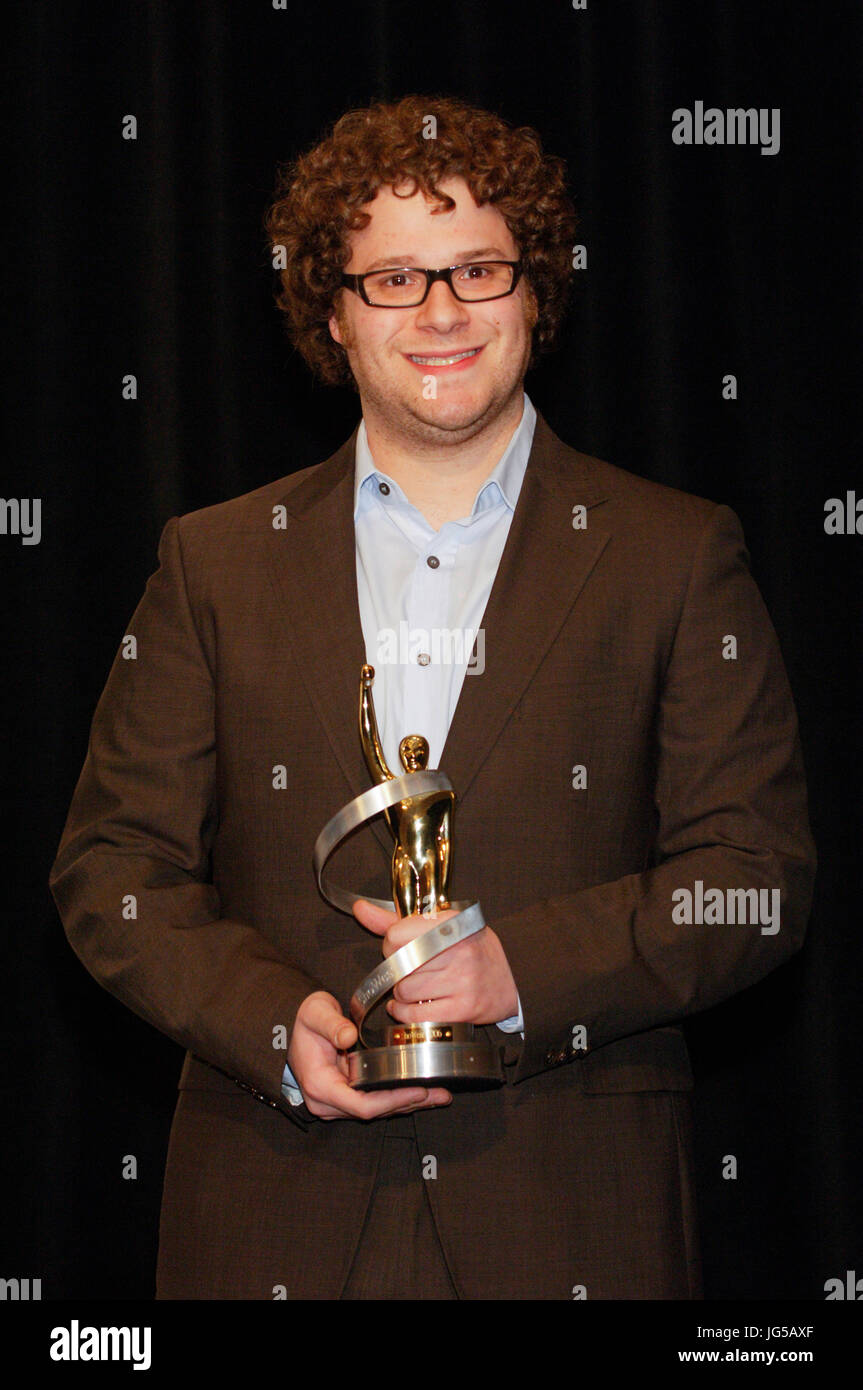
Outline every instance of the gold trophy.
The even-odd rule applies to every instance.
[[[418,914],[429,918],[429,930],[387,958],[359,984],[350,1002],[350,1011],[359,1031],[358,1045],[348,1057],[350,1085],[358,1089],[375,1089],[406,1085],[441,1085],[458,1089],[480,1089],[503,1082],[501,1053],[474,1024],[433,1021],[385,1026],[381,1037],[363,1030],[366,1017],[395,985],[427,961],[482,929],[485,923],[479,903],[449,902],[448,885],[452,859],[452,826],[456,795],[446,774],[426,769],[430,746],[422,735],[407,735],[398,746],[403,773],[393,775],[384,758],[372,697],[373,667],[364,664],[360,675],[359,732],[364,758],[375,785],[348,804],[324,828],[315,844],[314,861],[319,889],[333,905],[350,914],[359,896],[324,882],[323,870],[328,858],[346,836],[377,814],[383,814],[394,839],[391,902],[372,898],[365,899],[404,916]],[[453,907],[457,915],[435,926],[438,911]]]

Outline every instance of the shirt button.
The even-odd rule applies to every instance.
[[[388,484],[384,482],[379,482],[379,492],[383,495],[389,495],[390,491],[390,488]]]
[[[417,663],[421,666],[427,666],[431,660],[430,654],[426,653],[419,653],[417,656]]]
[[[440,564],[440,559],[436,556],[432,555],[427,558],[427,564],[429,568],[433,569],[437,569]]]

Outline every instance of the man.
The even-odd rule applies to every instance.
[[[774,631],[751,578],[740,524],[729,508],[653,484],[565,447],[523,393],[527,365],[552,340],[565,300],[573,221],[560,162],[542,155],[537,137],[456,101],[413,98],[349,115],[284,177],[267,226],[283,261],[281,297],[297,345],[324,380],[354,379],[363,409],[361,425],[331,459],[237,499],[167,522],[155,573],[132,621],[136,659],[117,658],[94,719],[90,748],[51,877],[71,944],[106,987],[187,1049],[164,1183],[157,1294],[161,1298],[692,1298],[701,1296],[691,1149],[691,1072],[679,1020],[754,983],[800,947],[815,867],[795,714]],[[400,738],[419,733],[456,789],[452,899],[479,899],[487,925],[404,980],[389,1007],[394,1019],[475,1022],[503,1049],[505,1085],[472,1094],[417,1087],[364,1094],[348,1086],[346,1054],[358,1036],[344,1005],[366,972],[431,923],[360,903],[354,920],[329,908],[316,891],[310,860],[322,824],[370,784],[357,731],[357,684],[364,661],[372,664],[384,759],[397,767]],[[388,898],[392,840],[380,819],[340,850],[340,881],[368,897]],[[433,658],[439,632],[468,635],[455,659]]]

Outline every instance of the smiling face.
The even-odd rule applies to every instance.
[[[531,331],[536,318],[535,301],[523,276],[510,296],[482,302],[459,302],[444,282],[433,282],[424,304],[411,308],[370,307],[352,290],[341,290],[329,331],[345,349],[359,389],[365,420],[375,429],[415,447],[438,447],[471,439],[508,412],[517,420],[521,412],[522,384],[531,351]],[[472,260],[518,260],[519,251],[502,216],[491,205],[477,206],[464,179],[454,178],[438,185],[456,202],[453,211],[442,212],[418,190],[410,197],[398,197],[386,187],[364,209],[372,218],[367,227],[351,234],[347,274],[412,265],[437,269]],[[439,360],[470,353],[454,363]]]

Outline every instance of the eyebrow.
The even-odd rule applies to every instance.
[[[459,265],[482,258],[507,260],[511,258],[505,255],[498,247],[484,247],[456,253],[456,259],[450,264]],[[415,256],[409,253],[400,257],[396,256],[375,260],[363,273],[370,273],[382,269],[417,268]]]

